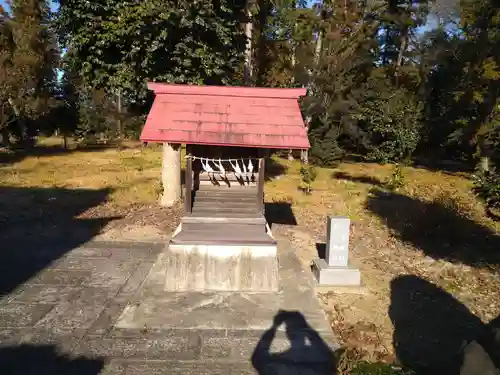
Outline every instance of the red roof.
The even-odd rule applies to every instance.
[[[148,88],[154,91],[156,96],[140,137],[142,141],[231,146],[290,149],[306,149],[310,147],[305,126],[297,100],[306,94],[306,89],[290,89],[214,86],[175,85],[157,83],[149,83]]]

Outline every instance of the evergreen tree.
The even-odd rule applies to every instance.
[[[36,133],[37,121],[49,111],[50,107],[54,105],[54,93],[56,80],[55,71],[58,61],[58,53],[53,35],[50,28],[50,14],[47,2],[38,0],[15,0],[10,3],[11,14],[9,15],[4,12],[2,16],[2,35],[1,40],[2,46],[1,69],[2,87],[2,127],[6,128],[10,124],[9,128],[26,146],[32,143],[33,137]]]
[[[148,0],[140,2],[133,0],[107,0],[97,1],[61,0],[57,22],[61,44],[72,51],[67,61],[81,77],[86,91],[92,88],[102,89],[109,95],[120,93],[124,107],[138,105],[147,111],[151,96],[146,87],[146,81],[159,81],[175,83],[208,84],[235,84],[233,73],[241,69],[244,40],[241,24],[244,20],[244,1],[178,1]]]
[[[367,8],[355,1],[336,1],[324,6],[319,14],[318,38],[322,38],[317,51],[317,63],[314,68],[310,90],[313,94],[306,102],[306,110],[312,119],[309,130],[312,147],[311,152],[312,161],[329,164],[343,155],[344,151],[341,146],[344,138],[349,138],[356,144],[365,142],[365,137],[352,114],[359,105],[363,93],[359,90],[370,75],[374,67],[375,54],[378,48],[375,37],[377,32],[378,23],[371,17],[376,8]]]

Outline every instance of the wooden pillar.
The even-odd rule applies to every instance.
[[[187,158],[186,166],[185,183],[185,194],[184,198],[185,210],[185,214],[190,214],[192,210],[192,199],[193,181],[192,164],[192,160],[191,158]]]
[[[163,146],[162,173],[162,178],[163,192],[160,199],[160,203],[162,206],[169,207],[173,206],[181,197],[181,172],[180,153],[181,149],[180,144],[174,144],[164,143]]]
[[[263,156],[259,161],[258,181],[257,198],[257,199],[259,210],[264,211],[264,194],[265,172],[265,160]]]

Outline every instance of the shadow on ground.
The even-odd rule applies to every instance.
[[[295,311],[280,311],[275,316],[271,327],[263,334],[254,351],[251,360],[253,366],[259,375],[286,375],[290,374],[305,375],[335,375],[335,355],[318,333],[307,322],[302,313]],[[278,329],[283,323],[285,326],[285,334],[290,344],[290,348],[282,353],[271,352],[271,346],[273,341],[277,334]]]
[[[38,157],[59,156],[63,156],[78,152],[96,152],[119,148],[120,146],[115,144],[101,145],[96,144],[96,145],[91,144],[71,149],[58,146],[38,146],[28,149],[15,149],[8,152],[0,152],[0,166],[4,165],[13,164],[21,161],[28,157]]]
[[[269,181],[276,178],[277,177],[286,174],[287,170],[287,167],[282,164],[271,158],[266,158],[265,163],[265,181]]]
[[[326,255],[326,243],[320,242],[318,243],[315,244],[315,245],[318,257],[321,259],[325,259]]]
[[[116,217],[101,218],[81,219],[76,217],[88,209],[104,202],[110,193],[110,189],[94,190],[83,189],[39,188],[0,187],[0,243],[2,244],[0,252],[0,296],[7,294],[61,257],[72,249],[90,240],[99,233],[106,224]]]
[[[440,156],[431,159],[418,157],[413,160],[413,166],[417,168],[422,168],[431,171],[438,172],[442,172],[447,174],[468,173],[472,173],[474,169],[473,163],[469,163],[465,161],[453,160],[447,160],[442,158],[444,157]]]
[[[481,320],[470,312],[466,307],[445,291],[433,284],[419,277],[411,275],[394,278],[391,284],[391,303],[389,309],[389,315],[394,327],[393,343],[396,354],[401,364],[419,374],[432,375],[461,374],[465,375],[476,374],[496,374],[488,371],[495,367],[500,368],[500,323],[499,318],[487,324],[483,324]],[[498,338],[495,343],[495,332]]]
[[[284,225],[289,225],[293,226],[297,225],[296,217],[293,212],[292,205],[286,202],[265,202],[265,216],[266,220],[271,228],[273,224]]]
[[[332,179],[345,180],[354,182],[359,183],[368,184],[380,187],[384,187],[385,186],[384,182],[376,178],[367,176],[354,176],[344,172],[333,172],[331,176]]]
[[[95,375],[99,374],[104,365],[103,359],[93,359],[82,357],[72,357],[61,355],[55,346],[49,345],[40,346],[30,345],[22,345],[18,346],[0,347],[0,373],[7,375],[73,375]]]
[[[451,207],[447,207],[444,202],[427,202],[411,198],[403,195],[375,190],[369,198],[366,205],[368,210],[380,217],[391,230],[402,240],[410,243],[423,250],[426,255],[435,258],[442,258],[454,262],[458,262],[478,267],[490,266],[495,267],[500,265],[500,237],[491,230],[468,218],[463,216]]]

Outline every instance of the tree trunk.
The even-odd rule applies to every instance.
[[[302,163],[307,165],[309,163],[308,158],[308,149],[303,149],[305,150],[301,150],[301,161]],[[305,124],[304,125],[306,129],[306,133],[308,134],[308,129],[311,121],[311,117],[309,116],[307,116],[305,120]]]
[[[402,64],[404,54],[406,51],[408,39],[408,30],[406,29],[403,34],[400,48],[398,54],[395,70],[395,76],[396,86],[399,86],[399,71]]]
[[[259,10],[258,19],[258,39],[257,46],[253,49],[256,49],[255,58],[255,66],[253,75],[255,76],[255,82],[256,86],[263,86],[265,83],[265,75],[267,67],[266,55],[267,49],[267,37],[266,35],[267,21],[269,10],[269,0],[258,0],[257,2]]]
[[[121,139],[123,137],[123,133],[121,117],[121,93],[122,92],[118,91],[117,98],[117,103],[118,119],[117,124],[118,122],[118,137]]]
[[[315,55],[314,53],[315,59],[315,64],[318,65],[320,60],[322,47],[322,37],[323,39],[322,31],[319,31],[318,34],[315,47]]]
[[[481,172],[483,173],[487,173],[490,169],[490,158],[487,156],[481,156],[479,166]]]
[[[248,3],[247,4],[246,12],[247,14],[248,20],[245,26],[246,45],[245,52],[245,67],[244,71],[245,79],[245,85],[249,85],[252,75],[252,38],[253,32],[252,15]]]
[[[485,136],[483,135],[479,135],[478,138],[479,163],[478,167],[480,172],[483,174],[489,172],[490,168],[490,156],[491,152],[490,151],[485,143]]]

